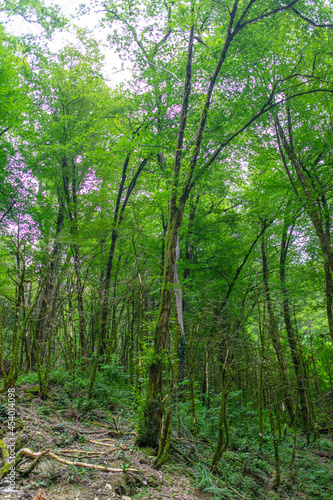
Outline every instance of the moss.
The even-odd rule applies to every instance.
[[[0,470],[0,479],[4,478],[10,471],[10,469],[12,465],[11,463],[6,463]]]
[[[151,447],[144,447],[140,448],[142,452],[146,454],[148,456],[155,456],[156,454],[156,449],[155,449]]]

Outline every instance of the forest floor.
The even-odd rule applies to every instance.
[[[130,407],[109,404],[83,411],[64,397],[61,388],[53,385],[48,400],[40,400],[37,385],[25,384],[16,388],[16,450],[26,448],[35,453],[46,451],[53,453],[59,459],[66,462],[61,463],[53,456],[45,454],[27,478],[17,478],[16,492],[9,492],[5,478],[0,485],[0,500],[31,500],[35,498],[43,500],[110,500],[114,498],[125,500],[143,499],[203,500],[214,499],[227,500],[274,499],[321,500],[333,498],[333,454],[328,440],[321,440],[321,444],[296,454],[296,462],[301,464],[295,468],[282,467],[282,485],[278,492],[272,489],[274,477],[274,461],[263,451],[259,457],[258,452],[236,450],[228,452],[221,465],[221,477],[216,481],[208,468],[213,449],[207,439],[194,443],[188,435],[180,439],[175,436],[175,447],[168,463],[159,470],[153,468],[153,449],[138,449],[135,445],[134,423]],[[0,400],[0,438],[6,441],[6,420],[4,401]],[[34,460],[26,454],[19,468],[25,471]],[[107,471],[85,467],[83,464],[113,469],[118,471]],[[283,454],[291,455],[290,442],[281,452],[283,462]],[[46,496],[40,495],[43,489]]]
[[[28,477],[17,482],[16,491],[10,492],[5,478],[0,486],[0,499],[32,500],[43,488],[46,500],[104,500],[116,498],[125,500],[138,499],[161,499],[188,500],[207,499],[211,497],[195,489],[191,483],[191,468],[182,463],[181,467],[171,465],[159,471],[153,469],[153,449],[139,450],[134,444],[135,434],[123,408],[113,411],[98,409],[91,412],[88,420],[75,408],[58,409],[50,393],[51,399],[42,402],[38,395],[38,386],[24,386],[16,389],[17,407],[16,449],[27,448],[34,452],[50,451],[63,460],[96,465],[121,470],[117,472],[90,469],[83,466],[63,464],[48,456],[43,457],[36,468],[30,473]],[[20,466],[21,471],[27,468],[33,460],[26,455]]]

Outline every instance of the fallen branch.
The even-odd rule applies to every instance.
[[[195,463],[192,459],[178,448],[172,443],[170,443],[170,446],[173,451],[177,453],[183,457],[187,462],[191,464]]]
[[[120,447],[112,447],[115,445],[113,444],[104,443],[92,440],[88,440],[87,438],[87,441],[93,444],[95,444],[101,446],[111,447],[113,449],[108,450],[109,453],[116,451],[120,449]]]
[[[22,448],[18,453],[16,459],[15,464],[22,460],[23,455],[26,455],[34,459],[34,463],[25,471],[22,474],[26,476],[27,472],[29,475],[42,457],[47,457],[51,458],[64,465],[74,466],[99,470],[106,472],[121,473],[125,471],[136,472],[141,472],[137,469],[131,468],[122,469],[124,468],[112,468],[105,466],[93,464],[82,462],[65,460],[54,453],[48,450],[43,451],[39,452],[34,452],[27,448]],[[0,478],[3,477],[9,473],[10,467],[6,471],[4,466],[0,471]]]
[[[61,454],[76,453],[90,455],[98,455],[102,454],[103,455],[107,453],[107,451],[90,451],[80,450],[76,449],[78,450],[62,450],[57,453],[59,453]]]
[[[88,457],[92,458],[104,457],[107,455],[107,451],[103,452],[92,452],[88,454],[84,452],[79,452],[75,454],[67,452],[59,452],[61,456],[73,458],[79,458]]]
[[[108,433],[108,431],[81,431],[79,430],[77,431],[81,434],[94,435],[103,435],[103,434],[107,435]]]
[[[99,442],[109,441],[113,443],[114,443],[114,439],[108,438],[101,438],[103,439],[99,439]]]
[[[108,433],[108,434],[110,437],[119,438],[125,436],[133,435],[136,436],[136,434],[135,432],[131,432],[119,431],[110,429]]]
[[[329,429],[327,428],[320,428],[319,431],[320,434],[329,434]],[[331,429],[333,426],[333,424],[331,424]]]
[[[21,472],[21,476],[25,478],[29,476],[30,473],[34,470],[41,460],[44,455],[47,454],[47,451],[43,451],[45,452],[41,452],[37,458],[35,458],[35,459],[27,469]]]

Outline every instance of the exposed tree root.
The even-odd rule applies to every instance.
[[[47,451],[43,451],[45,452],[41,452],[37,458],[33,461],[27,469],[21,472],[22,477],[28,477],[32,471],[36,468],[39,463],[44,455],[47,454]]]
[[[64,454],[75,454],[94,455],[104,455],[110,452],[108,451],[110,450],[100,451],[88,451],[76,449],[64,449],[60,451],[57,453]]]
[[[108,438],[101,438],[103,439],[99,439],[98,438],[99,442],[109,441],[114,444],[114,439]]]
[[[38,464],[42,457],[46,457],[51,458],[55,460],[64,465],[72,466],[71,465],[80,467],[94,469],[103,471],[108,472],[119,473],[124,472],[124,468],[112,468],[105,466],[75,461],[70,461],[60,457],[51,451],[47,450],[39,452],[34,452],[27,448],[23,448],[17,454],[15,462],[16,467],[21,460],[24,455],[28,456],[34,459],[34,462],[26,470],[20,473],[26,478]],[[5,477],[9,473],[10,469],[10,464],[6,464],[0,471],[0,478]],[[137,469],[131,468],[126,468],[125,471],[136,472],[141,472]]]
[[[86,439],[86,441],[90,442],[90,443],[102,446],[110,447],[111,449],[112,450],[108,450],[110,454],[110,452],[119,450],[120,449],[119,445],[118,447],[114,447],[114,443],[111,444],[98,441]]]

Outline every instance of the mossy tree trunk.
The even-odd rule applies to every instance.
[[[273,411],[274,402],[272,402],[271,391],[269,376],[268,367],[266,363],[265,370],[266,391],[267,397],[267,405],[268,409],[270,426],[273,443],[275,463],[275,476],[273,485],[273,489],[277,490],[279,488],[281,481],[281,465],[280,461],[278,439],[277,441],[275,426]]]
[[[305,377],[303,371],[294,330],[292,323],[290,311],[289,297],[286,282],[286,273],[285,269],[286,263],[286,259],[289,245],[292,235],[293,227],[287,219],[285,219],[281,242],[280,259],[280,277],[283,301],[283,312],[288,341],[295,373],[297,380],[297,384],[302,415],[303,428],[306,433],[310,432],[311,422],[310,408],[308,402],[308,397],[304,381]],[[290,225],[291,227],[289,232]]]
[[[40,295],[40,290],[42,290],[48,278],[48,274],[49,270],[47,269],[39,287],[35,294],[35,295],[19,330],[17,321],[16,328],[15,341],[13,340],[11,363],[9,371],[7,376],[4,381],[4,391],[14,387],[18,377],[18,367],[19,351],[21,343],[22,338],[26,330],[28,323],[37,304],[38,299]]]
[[[219,461],[222,455],[228,448],[230,435],[229,434],[229,428],[227,418],[227,402],[229,393],[229,389],[233,376],[233,372],[231,366],[234,360],[228,365],[228,360],[230,353],[228,348],[227,351],[224,362],[222,367],[221,394],[221,400],[219,416],[218,429],[218,440],[215,452],[214,453],[212,461],[212,467],[215,471],[217,469]]]
[[[318,186],[316,186],[312,189],[308,182],[305,170],[297,154],[294,141],[291,113],[290,108],[287,108],[288,129],[289,141],[279,119],[276,117],[276,126],[278,138],[282,144],[280,151],[281,153],[283,147],[289,160],[291,163],[301,187],[301,194],[296,190],[298,196],[305,205],[306,210],[311,220],[320,243],[325,263],[327,263],[332,273],[333,270],[333,251],[329,235],[325,230],[326,224],[322,219],[317,201],[318,195]],[[286,159],[284,156],[284,163],[286,168],[288,169]]]
[[[288,367],[281,344],[279,333],[278,324],[273,307],[273,302],[270,289],[269,280],[268,261],[266,252],[265,235],[262,236],[262,255],[263,275],[264,291],[268,314],[268,330],[276,355],[279,365],[282,385],[284,393],[284,397],[290,420],[293,421],[294,416],[292,400],[290,394],[290,384],[288,378]]]

